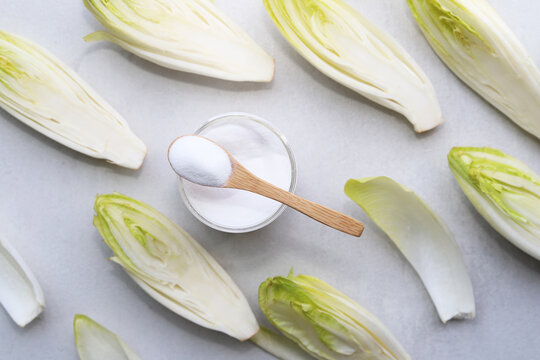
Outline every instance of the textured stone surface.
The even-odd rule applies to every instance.
[[[540,172],[540,142],[529,136],[462,84],[437,58],[417,28],[404,0],[350,0],[351,4],[399,40],[425,70],[437,90],[447,123],[425,135],[416,135],[404,118],[375,106],[321,74],[292,50],[269,19],[260,0],[215,0],[216,4],[246,29],[277,61],[276,78],[272,84],[236,84],[162,69],[107,43],[85,43],[81,37],[102,27],[83,7],[82,1],[2,1],[2,28],[35,40],[69,64],[127,119],[132,129],[147,143],[150,152],[142,169],[137,172],[120,169],[86,157],[52,142],[0,111],[0,205],[1,235],[9,239],[36,273],[44,289],[47,305],[43,316],[21,331],[0,309],[0,358],[12,360],[65,360],[77,358],[71,327],[74,313],[85,313],[117,333],[144,359],[272,359],[257,347],[196,326],[166,310],[137,287],[121,269],[107,260],[111,253],[92,225],[94,195],[118,191],[150,203],[186,229],[218,259],[243,289],[258,317],[263,320],[256,300],[258,284],[271,275],[286,274],[293,265],[296,272],[314,275],[337,287],[378,316],[395,334],[415,360],[485,359],[496,360],[537,358],[540,351],[540,264],[504,240],[478,215],[462,193],[446,165],[446,153],[453,145],[493,146],[515,156]],[[213,231],[195,220],[182,203],[175,178],[167,163],[166,150],[173,137],[194,131],[206,119],[229,110],[251,112],[268,119],[288,137],[300,167],[297,193],[366,221],[367,229],[360,240],[338,233],[289,210],[269,227],[252,234],[230,235]],[[429,297],[415,273],[381,231],[342,192],[347,178],[386,175],[412,188],[446,221],[463,251],[477,297],[477,319],[470,321],[441,324]],[[539,63],[540,59],[538,1],[528,0],[515,4],[502,0],[490,0]]]

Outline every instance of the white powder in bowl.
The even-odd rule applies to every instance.
[[[221,148],[213,142],[198,136],[182,136],[175,140],[171,145],[169,149],[169,162],[176,173],[182,177],[190,181],[198,184],[207,186],[220,187],[224,185],[230,177],[232,170],[232,166],[228,154]]]
[[[285,190],[289,190],[292,182],[292,169],[291,160],[285,146],[279,137],[266,126],[244,115],[232,115],[215,121],[198,134],[214,141],[230,153],[241,164],[257,176]],[[280,203],[250,192],[240,190],[204,187],[181,179],[185,194],[194,211],[210,223],[235,231],[239,231],[257,226],[272,217],[281,207]]]

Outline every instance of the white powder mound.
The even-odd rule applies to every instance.
[[[278,136],[271,131],[265,126],[257,123],[244,116],[231,116],[204,129],[200,135],[212,140],[224,148],[240,163],[255,175],[281,188],[288,190],[291,184],[291,163],[287,150]],[[197,213],[211,223],[231,229],[244,229],[258,225],[273,216],[282,205],[275,201],[250,192],[234,189],[206,187],[183,181],[183,188],[190,203]]]
[[[206,186],[219,187],[224,186],[231,174],[232,170],[232,166],[228,154],[219,146],[205,138],[197,136],[183,136],[174,141],[169,150],[169,162],[176,173],[183,178],[194,183]]]

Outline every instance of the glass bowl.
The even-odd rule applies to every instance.
[[[203,136],[216,130],[220,126],[233,124],[253,128],[254,132],[256,128],[260,133],[264,132],[266,136],[275,137],[278,141],[275,142],[276,146],[282,146],[282,149],[288,158],[290,167],[290,183],[287,190],[291,192],[295,191],[297,179],[297,169],[294,155],[285,137],[267,121],[255,115],[239,112],[231,112],[214,117],[205,122],[201,127],[196,130],[194,134]],[[200,185],[193,184],[186,180],[179,178],[179,183],[180,193],[184,202],[189,210],[199,221],[210,227],[223,232],[232,233],[244,233],[254,231],[262,228],[271,223],[281,215],[286,206],[282,204],[275,204],[276,208],[271,215],[265,216],[248,225],[235,225],[211,219],[211,216],[203,214],[205,211],[199,202],[190,200],[190,196],[193,200],[197,195],[195,191]],[[224,192],[235,192],[243,190],[227,189],[205,189],[205,191],[219,192],[223,192],[224,197],[215,200],[221,208],[234,216],[235,209],[233,204],[227,204],[227,197]],[[220,141],[209,136],[208,137],[221,145],[234,156],[234,152],[224,144],[220,144]],[[251,209],[248,205],[247,207],[242,207],[242,213],[247,210],[257,212],[256,208]],[[247,146],[246,142],[239,141],[234,144],[240,147]]]

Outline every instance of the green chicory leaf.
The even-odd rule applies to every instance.
[[[107,244],[115,255],[112,260],[121,265],[136,283],[148,294],[157,301],[175,313],[195,323],[207,328],[222,332],[242,341],[249,340],[276,357],[283,360],[305,360],[307,355],[287,338],[260,327],[243,293],[216,260],[186,232],[150,206],[120,194],[98,195],[95,204],[94,224]]]
[[[94,224],[115,256],[111,259],[122,266],[136,283],[149,295],[170,310],[187,319],[202,326],[225,333],[242,341],[249,339],[259,331],[259,326],[242,292],[226,272],[207,251],[182,229],[156,210],[143,203],[119,194],[98,195],[94,207],[95,211]]]
[[[125,120],[100,97],[77,75],[53,55],[30,41],[9,33],[0,31],[0,106],[20,121],[50,138],[70,148],[92,157],[106,160],[120,166],[135,169],[140,167],[146,155],[147,149],[143,142],[132,133]]]
[[[522,44],[486,0],[407,0],[410,7],[424,35],[437,54],[457,76],[490,103],[521,127],[535,136],[540,137],[540,121],[537,116],[540,111],[540,72]]]
[[[285,335],[297,343],[307,352],[319,360],[343,360],[347,359],[368,360],[408,360],[410,357],[386,327],[370,313],[352,300],[326,283],[314,277],[302,275],[295,276],[291,273],[287,278],[279,276],[267,279],[259,288],[259,304],[269,321]]]
[[[107,28],[108,32],[100,31],[86,37],[86,41],[107,40],[142,58],[168,68],[233,81],[246,81],[267,82],[272,80],[274,72],[274,60],[263,50],[237,25],[220,11],[211,1],[205,0],[83,0],[87,9]]]
[[[490,148],[456,147],[449,152],[448,159],[450,168],[464,192],[479,213],[503,236],[515,245],[535,258],[540,259],[540,176],[520,161],[498,150]]]
[[[263,0],[265,7],[281,33],[302,56],[320,71],[336,81],[380,105],[402,114],[414,125],[414,129],[418,132],[430,130],[443,122],[441,111],[432,84],[419,66],[403,48],[391,37],[371,23],[350,6],[341,0]]]

